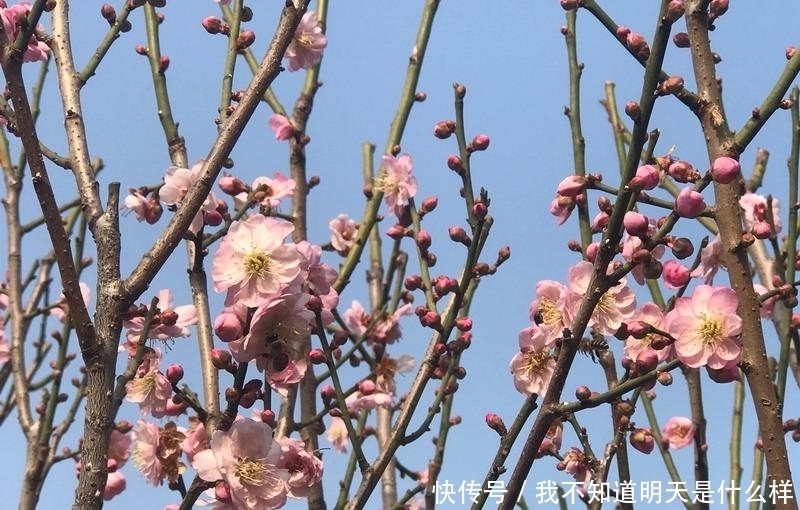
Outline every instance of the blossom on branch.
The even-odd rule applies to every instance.
[[[289,71],[296,71],[300,69],[308,69],[320,63],[323,55],[323,51],[327,45],[327,39],[320,26],[316,14],[312,11],[308,11],[303,16],[287,49],[284,57],[288,60],[288,67]]]
[[[706,285],[700,285],[694,291],[691,297],[682,297],[677,299],[673,310],[667,314],[668,331],[675,339],[674,347],[678,359],[689,367],[696,368],[706,365],[713,369],[724,368],[729,362],[740,359],[741,353],[741,342],[739,338],[742,328],[742,319],[737,315],[738,297],[733,289],[725,287],[713,287]]]
[[[555,369],[556,364],[551,354],[547,334],[542,328],[533,325],[522,330],[518,336],[519,352],[515,354],[510,363],[510,370],[513,375],[515,388],[521,393],[528,395],[537,394],[543,397]]]
[[[375,189],[382,191],[384,194],[384,200],[389,209],[398,217],[402,216],[405,207],[409,204],[409,200],[415,196],[418,186],[416,178],[412,175],[413,169],[413,162],[409,154],[404,154],[398,157],[390,155],[384,155],[382,159],[385,170],[383,175],[376,182]]]
[[[233,222],[212,260],[211,274],[216,292],[227,291],[225,306],[231,306],[237,302],[249,307],[256,307],[267,301],[279,297],[287,287],[301,275],[302,258],[293,243],[284,244],[284,239],[295,230],[291,222],[258,214],[250,217],[246,220]]]
[[[230,501],[236,508],[250,510],[268,510],[282,507],[287,502],[289,471],[279,466],[282,452],[281,446],[273,439],[273,429],[264,423],[248,419],[234,421],[228,431],[213,431],[209,449],[201,451],[195,454],[192,465],[201,479],[210,482],[224,481],[230,490]]]
[[[21,28],[23,24],[27,24],[27,18],[30,12],[31,4],[24,2],[8,7],[7,8],[4,1],[0,9],[0,18],[2,18],[3,27],[7,40],[12,43],[18,37]],[[47,60],[50,49],[44,42],[38,40],[35,35],[31,35],[23,54],[23,62],[45,61]],[[44,31],[43,25],[37,24],[36,31]]]

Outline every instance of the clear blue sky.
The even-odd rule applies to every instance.
[[[464,0],[441,3],[419,86],[429,99],[415,106],[401,147],[413,156],[421,196],[438,195],[440,208],[426,220],[439,260],[434,273],[457,274],[462,253],[446,237],[447,226],[464,223],[456,176],[444,165],[447,155],[456,151],[454,140],[439,141],[430,134],[436,121],[453,118],[452,81],[467,85],[466,122],[468,137],[483,132],[491,137],[490,150],[473,157],[473,182],[489,189],[495,221],[486,255],[487,261],[501,245],[511,245],[512,257],[497,275],[484,279],[473,306],[474,340],[463,361],[469,375],[461,384],[454,410],[464,422],[453,430],[440,480],[481,482],[497,445],[497,436],[483,424],[486,412],[499,413],[509,424],[524,398],[514,390],[507,365],[517,348],[517,332],[528,324],[528,309],[537,280],[563,280],[577,256],[566,251],[566,240],[578,237],[574,218],[558,229],[548,211],[558,181],[573,171],[569,129],[563,110],[568,100],[565,44],[559,29],[566,19],[557,2],[488,2]],[[382,148],[395,109],[423,2],[331,2],[321,87],[309,127],[308,171],[323,180],[310,199],[310,239],[321,244],[328,240],[327,222],[341,212],[357,218],[363,209],[361,189],[361,144],[367,140]],[[157,118],[147,64],[132,48],[145,42],[143,19],[135,11],[132,32],[122,35],[83,92],[91,156],[104,158],[103,183],[118,179],[124,187],[158,183],[170,163]],[[190,161],[204,157],[213,141],[225,38],[206,34],[199,20],[218,11],[213,1],[172,2],[166,7],[161,39],[162,51],[172,58],[168,76],[174,115],[187,142]],[[734,3],[711,38],[723,60],[719,67],[731,128],[739,127],[762,99],[784,64],[784,48],[797,43],[792,1]],[[585,66],[582,87],[588,170],[605,174],[612,183],[618,170],[609,126],[600,104],[605,80],[616,82],[619,104],[639,97],[642,69],[588,13],[580,12],[578,24],[579,55]],[[275,141],[267,126],[268,108],[260,107],[234,152],[235,172],[246,180],[288,169],[286,145]],[[668,98],[658,101],[652,125],[662,130],[658,154],[676,144],[676,154],[702,166],[706,156],[697,121],[678,101]],[[728,478],[727,456],[731,387],[706,386],[712,485]],[[748,172],[757,146],[772,151],[766,186],[782,199],[789,130],[789,114],[780,112],[741,159]],[[85,62],[108,26],[99,15],[100,2],[72,2],[72,26],[77,64]],[[106,505],[106,509],[160,508],[179,499],[165,488],[150,489],[130,464],[124,468],[129,489]],[[656,2],[605,2],[617,22],[648,36],[655,24]],[[24,454],[15,421],[8,421],[1,436],[6,455],[0,473],[16,497]],[[71,462],[55,467],[42,496],[42,509],[66,508],[76,483]],[[51,74],[40,120],[42,140],[64,153],[61,115]],[[128,271],[158,231],[136,223],[132,216],[123,220],[124,266]],[[183,249],[179,249],[151,289],[174,288],[178,305],[188,302]],[[656,403],[661,420],[690,413],[685,388],[676,375],[676,385],[660,391]],[[256,55],[264,52],[277,18],[277,4],[256,2],[250,27],[257,32]],[[411,317],[393,353],[419,356],[429,337]],[[601,387],[601,370],[587,358],[579,358],[564,394],[568,398],[579,384]],[[607,408],[581,416],[598,450],[610,438]],[[683,74],[693,89],[688,51],[670,47],[664,67],[672,74]],[[344,457],[330,451],[325,453],[327,494],[332,505]],[[431,455],[428,438],[397,457],[410,469],[423,469]],[[287,107],[293,103],[302,75],[281,75],[274,88]],[[635,473],[646,473],[644,480],[668,480],[662,465],[634,453]],[[530,479],[572,481],[569,476],[555,471],[552,459],[536,463]],[[166,361],[180,360],[190,367],[195,356],[192,339],[180,339]],[[343,309],[354,299],[367,303],[362,285],[356,281],[341,297]],[[687,482],[693,480],[690,449],[675,454]],[[746,408],[745,453],[754,439],[752,408]],[[127,403],[119,416],[135,421],[139,411]],[[243,65],[235,86],[243,89],[249,75]],[[795,470],[800,469],[796,444],[789,444]],[[58,190],[60,200],[72,199],[65,182]],[[29,256],[39,256],[42,246],[30,243]],[[788,401],[797,397],[796,384],[791,380]],[[568,432],[563,446],[578,445]],[[746,480],[749,474],[749,452],[744,462]],[[33,200],[27,217],[37,215]],[[633,419],[644,424],[643,414]]]

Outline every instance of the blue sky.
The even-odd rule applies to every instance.
[[[483,281],[473,306],[474,340],[463,361],[469,375],[461,384],[454,410],[464,421],[452,431],[441,480],[481,482],[496,448],[497,436],[484,425],[484,414],[495,411],[510,423],[524,398],[513,387],[507,364],[517,348],[517,333],[526,325],[536,282],[543,279],[563,280],[576,255],[566,251],[567,240],[578,237],[575,218],[559,228],[547,211],[558,182],[573,171],[569,129],[563,110],[568,100],[565,44],[559,29],[566,21],[558,2],[441,2],[420,83],[428,99],[414,107],[401,148],[413,156],[421,197],[437,195],[440,207],[425,220],[439,258],[434,274],[457,274],[463,253],[446,238],[448,226],[464,223],[456,176],[445,165],[447,155],[457,151],[453,140],[440,141],[431,136],[435,122],[453,118],[452,82],[466,84],[466,136],[483,133],[492,137],[490,149],[473,157],[473,180],[490,191],[494,224],[485,257],[488,261],[501,246],[511,245],[512,259],[495,275]],[[309,127],[308,171],[323,180],[310,196],[310,239],[321,244],[328,240],[327,222],[341,212],[357,218],[364,208],[361,190],[361,143],[368,141],[383,147],[397,102],[423,2],[332,2],[319,93]],[[83,92],[91,155],[105,159],[102,183],[118,179],[125,188],[158,183],[170,163],[158,121],[146,61],[132,50],[145,41],[141,13],[133,12],[133,31],[121,37]],[[162,30],[162,51],[171,57],[168,76],[173,111],[193,161],[205,156],[213,139],[225,38],[206,34],[199,20],[217,12],[213,1],[169,2]],[[723,59],[719,67],[731,128],[740,126],[762,99],[785,63],[784,51],[796,29],[789,1],[735,3],[711,37]],[[612,184],[618,174],[610,127],[600,104],[605,80],[615,82],[619,104],[639,97],[642,69],[588,13],[581,12],[578,19],[579,59],[585,63],[582,91],[588,170],[603,173]],[[286,145],[275,141],[266,124],[270,111],[262,104],[233,154],[236,174],[246,180],[288,169]],[[658,101],[651,126],[661,129],[660,155],[675,145],[675,154],[703,166],[707,156],[697,121],[679,102],[667,97]],[[727,456],[731,390],[705,381],[712,485],[728,478]],[[788,113],[780,112],[741,158],[747,174],[758,146],[772,152],[765,188],[781,198],[790,130]],[[100,2],[74,2],[72,25],[77,64],[85,62],[108,26],[98,13]],[[159,508],[178,499],[165,488],[149,489],[130,464],[125,470],[129,488],[105,508]],[[604,2],[616,21],[648,36],[656,22],[654,2]],[[50,74],[40,122],[42,139],[61,153],[65,147],[55,82]],[[139,224],[130,216],[123,220],[124,269],[130,270],[159,229]],[[75,483],[72,464],[56,467],[44,490],[41,508],[62,508]],[[8,459],[0,471],[16,492],[24,456],[14,422],[9,421],[2,436]],[[188,302],[183,251],[179,248],[151,289],[174,288],[178,305]],[[656,406],[661,422],[673,415],[690,415],[685,389],[676,373],[676,385],[658,390]],[[250,28],[256,31],[255,54],[265,51],[278,10],[258,4]],[[602,386],[602,372],[587,358],[579,358],[563,395],[569,398],[577,385]],[[608,409],[602,408],[580,415],[597,449],[609,439]],[[420,355],[429,338],[412,317],[405,324],[405,334],[393,353]],[[408,468],[423,469],[432,452],[428,438],[397,456]],[[688,51],[670,47],[665,63],[667,72],[684,75],[693,89]],[[303,76],[284,72],[274,87],[286,107],[292,104]],[[327,494],[332,505],[343,457],[330,450],[325,453]],[[657,460],[634,454],[636,468],[650,480],[669,480]],[[571,477],[555,471],[552,459],[535,463],[530,480],[571,481]],[[195,355],[191,338],[178,340],[166,361],[179,359],[189,367]],[[752,407],[747,407],[745,439],[745,480],[749,473],[750,447],[754,439]],[[367,303],[362,282],[355,281],[340,298],[343,310],[354,298]],[[691,453],[687,448],[674,454],[686,481],[692,480]],[[45,249],[40,238],[27,244],[29,256],[37,256]],[[66,178],[57,189],[61,200],[72,199]],[[242,65],[234,88],[244,88],[249,75]],[[120,416],[134,421],[139,411],[126,404]],[[789,444],[795,470],[800,469],[796,444]],[[680,224],[681,232],[696,234],[698,229]],[[790,380],[789,403],[798,387]],[[577,444],[568,433],[564,446]],[[32,201],[28,217],[37,215]]]

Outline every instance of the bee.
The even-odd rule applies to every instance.
[[[285,370],[289,365],[291,358],[291,349],[288,342],[279,338],[278,336],[273,334],[266,337],[266,350],[262,355],[267,358],[271,364],[273,369],[278,372]]]
[[[608,350],[609,346],[607,342],[603,337],[598,336],[591,338],[583,338],[578,345],[578,351],[590,357],[593,362],[597,363],[596,355],[600,355],[600,352]]]

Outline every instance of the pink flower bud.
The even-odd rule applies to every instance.
[[[376,386],[375,382],[369,379],[364,379],[358,383],[358,387],[360,392],[364,395],[369,395],[373,394],[376,390]]]
[[[714,181],[723,184],[729,184],[739,177],[741,168],[739,162],[735,159],[727,156],[723,156],[715,159],[712,164],[711,174]]]
[[[465,246],[469,247],[471,243],[471,240],[464,229],[461,227],[455,226],[451,226],[448,230],[449,237],[452,241],[461,243]]]
[[[769,239],[772,235],[772,229],[767,222],[761,221],[754,223],[752,229],[751,228],[752,233],[756,239]]]
[[[168,68],[170,64],[170,60],[168,56],[164,55],[162,55],[159,59],[158,66],[158,70],[159,74],[163,74]]]
[[[574,10],[578,8],[580,5],[580,1],[578,0],[560,0],[560,4],[562,8],[566,11]]]
[[[477,201],[473,203],[472,211],[475,217],[480,220],[485,218],[488,212],[488,208],[484,202]]]
[[[432,241],[430,234],[427,230],[421,229],[417,234],[416,239],[419,249],[423,251],[427,251],[431,247]]]
[[[396,224],[387,229],[386,234],[389,237],[395,240],[399,240],[406,236],[407,233],[407,229],[398,224]]]
[[[677,182],[682,183],[694,182],[699,178],[699,174],[688,161],[677,161],[670,164],[667,169],[668,174]]]
[[[689,38],[687,33],[683,32],[678,32],[673,37],[673,42],[677,48],[688,48],[690,44]]]
[[[679,216],[687,218],[696,218],[705,210],[706,206],[702,195],[689,187],[685,187],[676,198],[675,205],[675,211]]]
[[[616,35],[620,40],[625,41],[627,37],[631,32],[629,28],[619,25],[616,30]]]
[[[210,34],[214,35],[223,32],[222,28],[224,24],[220,18],[213,16],[208,16],[201,21],[203,28]]]
[[[691,278],[691,272],[689,268],[674,260],[669,260],[664,263],[663,262],[662,277],[666,286],[671,289],[678,289],[686,285]]]
[[[638,168],[633,178],[628,182],[628,188],[634,191],[649,190],[647,191],[654,189],[659,183],[660,178],[658,169],[652,165],[643,165]]]
[[[294,127],[291,122],[286,116],[279,114],[272,114],[268,120],[268,124],[270,128],[275,134],[276,140],[281,141],[288,140],[294,136],[296,132]]]
[[[326,363],[326,357],[322,349],[314,348],[309,351],[309,359],[312,364],[319,365]]]
[[[435,124],[433,132],[435,137],[441,139],[446,139],[450,137],[454,132],[456,128],[455,122],[451,120],[441,121]]]
[[[441,318],[439,314],[432,311],[429,311],[420,317],[420,322],[423,327],[428,327],[437,330],[441,329]]]
[[[255,42],[256,37],[255,33],[251,30],[244,29],[240,32],[236,42],[236,48],[239,53],[243,51],[250,46]]]
[[[726,13],[729,7],[729,0],[711,0],[709,6],[709,10],[710,18],[714,19],[721,16]]]
[[[269,426],[274,428],[277,424],[275,412],[270,409],[261,411],[260,416],[261,421]]]
[[[785,55],[787,60],[791,59],[796,53],[797,49],[797,48],[793,46],[789,46],[785,51]]]
[[[643,238],[647,236],[649,225],[647,217],[635,211],[629,211],[625,213],[623,220],[623,224],[626,230],[629,235]]]
[[[494,413],[487,413],[485,417],[486,424],[493,430],[498,433],[501,437],[507,435],[507,429],[502,418],[498,415]]]
[[[593,218],[591,225],[591,229],[593,233],[597,233],[601,232],[605,229],[608,224],[609,218],[609,214],[605,212],[601,211]]]
[[[599,251],[600,247],[599,242],[593,242],[588,245],[586,249],[586,259],[591,262],[594,262]]]
[[[215,368],[222,370],[228,368],[232,360],[230,352],[226,350],[222,349],[212,349],[211,354],[212,365],[213,364]]]
[[[435,210],[438,204],[438,197],[432,196],[424,199],[421,205],[419,210],[420,214],[426,214]]]
[[[218,186],[224,193],[231,196],[235,196],[242,193],[247,193],[249,190],[247,185],[239,179],[230,175],[225,175],[219,179]]]
[[[653,349],[643,349],[638,355],[635,361],[634,365],[637,372],[639,375],[645,374],[655,369],[658,364],[658,355]]]
[[[671,244],[671,249],[674,256],[679,259],[685,259],[691,256],[694,252],[694,247],[692,241],[686,238],[676,238]]]
[[[649,46],[645,38],[641,34],[632,32],[626,35],[625,41],[627,48],[641,60],[647,60],[650,55],[650,51]]]
[[[583,192],[586,186],[586,178],[583,176],[571,175],[561,181],[557,188],[557,194],[574,199]]]
[[[171,384],[175,385],[183,378],[184,374],[184,370],[181,365],[177,364],[170,364],[167,368],[166,373],[166,377]]]
[[[101,6],[101,14],[103,18],[111,24],[115,23],[116,17],[116,13],[115,8],[111,5],[106,3]]]
[[[230,342],[242,338],[244,329],[244,325],[237,314],[229,312],[222,312],[216,319],[214,325],[214,333],[224,342]]]
[[[658,91],[659,95],[668,95],[675,94],[681,92],[684,88],[684,79],[680,76],[671,76],[660,84]]]
[[[643,321],[634,321],[627,324],[627,331],[629,335],[635,339],[642,339],[652,332],[653,327],[649,324]]]
[[[653,451],[655,445],[653,436],[650,430],[645,428],[638,428],[631,432],[629,439],[631,446],[642,453],[649,454]]]
[[[218,211],[214,210],[215,211],[209,211],[204,214],[204,223],[209,226],[214,227],[219,226],[222,222],[224,218]]]
[[[147,47],[143,45],[136,45],[135,48],[135,52],[140,55],[144,56],[148,56],[149,51]]]
[[[214,496],[218,501],[225,502],[231,502],[231,492],[230,488],[227,483],[223,481],[222,483],[217,483],[214,487]]]
[[[480,134],[475,136],[470,146],[473,151],[484,151],[488,148],[490,143],[490,138],[486,135]]]
[[[417,290],[421,288],[423,283],[420,275],[410,275],[405,278],[404,283],[404,287],[409,291],[413,291]]]
[[[637,102],[633,101],[628,101],[625,106],[624,111],[631,119],[635,121],[639,119],[641,114],[641,110],[640,106]]]
[[[460,174],[464,171],[463,162],[458,156],[454,155],[449,155],[447,159],[447,165],[451,170]]]
[[[576,398],[580,401],[583,402],[587,400],[592,397],[592,392],[589,387],[584,385],[580,385],[575,391]]]
[[[685,12],[685,8],[682,0],[671,0],[668,5],[664,19],[665,23],[671,24],[675,22],[681,18]]]
[[[464,332],[471,331],[473,324],[471,318],[467,317],[460,317],[455,320],[455,325],[458,330]]]

